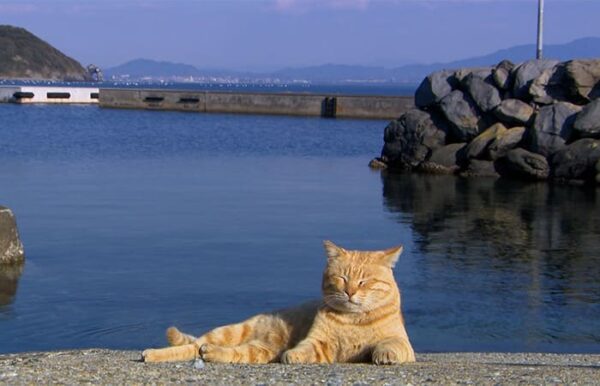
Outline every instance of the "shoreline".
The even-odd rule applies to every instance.
[[[140,361],[140,351],[127,351],[100,349],[85,349],[47,352],[36,352],[0,355],[0,384],[34,384],[45,383],[80,384],[185,383],[226,385],[269,384],[383,385],[388,384],[540,384],[600,384],[600,354],[491,353],[451,353],[417,354],[417,363],[398,366],[377,366],[370,364],[349,364],[288,366],[279,364],[257,365],[206,364],[203,369],[195,369],[193,362],[145,363]]]

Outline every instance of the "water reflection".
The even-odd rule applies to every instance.
[[[445,329],[456,339],[454,349],[476,350],[490,344],[507,351],[600,351],[600,330],[597,323],[600,318],[600,257],[599,249],[600,221],[597,205],[597,190],[584,190],[579,188],[482,179],[463,179],[449,176],[395,175],[382,173],[384,205],[401,222],[410,224],[415,231],[415,245],[420,256],[414,270],[417,277],[412,279],[412,290],[417,301],[410,304],[423,344],[435,348],[435,335],[439,336],[440,319],[447,318]],[[426,327],[431,323],[437,324],[437,330]]]
[[[0,265],[0,309],[4,306],[10,305],[13,301],[16,295],[18,284],[18,282],[23,270],[23,265],[21,264],[19,265]]]

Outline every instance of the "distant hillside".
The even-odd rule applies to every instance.
[[[39,79],[73,81],[80,81],[88,79],[87,72],[78,62],[62,53],[58,50],[29,32],[25,29],[6,25],[0,25],[0,78],[7,79]]]
[[[127,75],[132,78],[155,77],[155,78],[166,77],[182,77],[199,76],[200,74],[199,70],[195,67],[191,65],[178,63],[174,63],[162,61],[157,61],[146,59],[136,59],[121,65],[103,70],[106,77]]]
[[[393,68],[385,68],[385,62],[380,67],[330,64],[315,66],[295,68],[287,68],[269,73],[253,73],[219,70],[199,69],[191,65],[142,59],[134,60],[113,68],[106,69],[104,73],[109,77],[120,77],[127,76],[131,79],[150,78],[158,79],[198,77],[221,77],[238,78],[246,81],[270,79],[279,79],[283,81],[303,80],[318,83],[369,82],[418,83],[430,73],[442,69],[447,69],[493,65],[505,59],[518,63],[534,58],[535,52],[534,44],[517,46],[497,51],[487,55],[450,62],[429,64],[416,64]],[[563,61],[575,58],[585,58],[600,57],[600,38],[590,37],[576,40],[567,44],[555,45],[545,45],[544,50],[544,57]]]

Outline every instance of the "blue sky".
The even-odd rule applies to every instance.
[[[137,57],[186,63],[203,68],[228,68],[260,71],[290,66],[303,66],[329,63],[375,65],[391,67],[414,62],[425,63],[454,60],[484,54],[515,45],[535,43],[537,0],[177,0],[0,0],[0,23],[24,27],[84,64],[92,63],[105,67],[117,65]],[[600,36],[600,0],[546,0],[545,42],[549,44],[564,43],[585,36]]]

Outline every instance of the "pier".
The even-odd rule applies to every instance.
[[[211,113],[267,114],[280,115],[316,116],[332,118],[395,119],[414,106],[414,98],[410,96],[390,96],[288,93],[222,92],[195,90],[139,89],[124,89],[81,87],[10,86],[1,86],[0,91],[0,102],[24,104],[35,103],[61,103],[98,104],[103,108],[142,109],[151,110],[168,110]]]
[[[97,104],[99,99],[99,88],[87,87],[64,87],[42,86],[0,86],[0,102],[9,103],[27,104],[34,103],[63,104]]]
[[[100,89],[100,107],[117,108],[190,111],[208,113],[274,114],[279,115],[294,115],[351,118],[380,119],[394,119],[398,117],[404,112],[414,106],[414,98],[403,96],[374,96],[352,95],[325,95],[302,93],[257,93],[198,91],[135,89]]]

